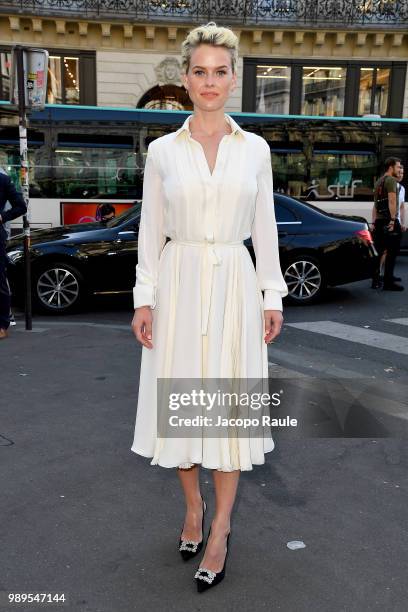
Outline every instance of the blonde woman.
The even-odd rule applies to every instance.
[[[231,30],[211,22],[192,30],[182,44],[183,83],[194,105],[194,110],[179,129],[156,139],[148,147],[144,177],[142,211],[139,232],[132,329],[138,341],[143,345],[135,433],[131,451],[152,459],[150,464],[177,469],[186,502],[186,514],[179,540],[179,550],[184,560],[196,557],[203,547],[203,529],[206,504],[200,493],[199,466],[212,470],[215,492],[215,509],[203,558],[194,575],[199,593],[217,584],[224,578],[231,518],[240,472],[265,462],[265,453],[274,449],[272,436],[236,439],[194,435],[190,437],[160,437],[157,431],[157,379],[251,379],[268,378],[267,345],[280,334],[282,323],[282,299],[288,292],[279,264],[278,238],[274,210],[271,158],[268,144],[262,137],[242,129],[223,109],[237,84],[238,39]],[[251,236],[255,252],[256,268],[243,241]]]

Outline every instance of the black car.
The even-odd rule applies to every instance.
[[[33,300],[35,306],[48,313],[65,313],[76,309],[89,294],[130,293],[135,282],[135,268],[137,261],[137,239],[141,208],[139,203],[110,221],[80,224],[32,231],[31,238]],[[376,255],[366,221],[362,218],[326,213],[314,206],[291,197],[276,193],[274,197],[279,236],[281,266],[289,291],[288,299],[294,303],[306,304],[317,300],[326,287],[370,278]],[[23,235],[19,234],[9,241],[7,249],[9,260],[9,278],[12,291],[16,297],[23,295],[24,277]],[[244,241],[255,261],[251,239]]]

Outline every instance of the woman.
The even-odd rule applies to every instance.
[[[143,346],[135,434],[132,451],[152,459],[151,464],[177,468],[186,501],[186,515],[178,547],[184,559],[195,557],[203,546],[203,522],[206,505],[200,494],[199,466],[213,470],[215,493],[215,512],[204,554],[195,576],[198,590],[202,591],[220,582],[224,576],[231,513],[235,499],[240,472],[265,462],[264,454],[274,449],[274,443],[270,434],[264,438],[208,438],[198,434],[187,437],[157,436],[158,417],[156,379],[268,379],[267,345],[280,333],[282,322],[282,298],[288,291],[280,270],[277,231],[274,209],[270,148],[262,137],[242,129],[224,110],[224,106],[236,86],[238,39],[231,30],[210,22],[191,31],[182,45],[183,83],[194,105],[194,111],[178,130],[154,140],[148,147],[144,178],[142,211],[139,232],[132,330]],[[251,236],[256,256],[256,271],[243,240]]]

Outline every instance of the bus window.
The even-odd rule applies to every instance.
[[[333,151],[324,153],[315,153],[311,163],[311,181],[308,187],[310,199],[356,199],[365,200],[373,198],[373,190],[377,172],[377,155],[370,152],[357,152],[342,153]]]
[[[114,146],[103,146],[102,142],[94,146],[88,144],[76,147],[73,142],[68,146],[59,145],[55,151],[56,171],[55,195],[67,198],[79,197],[94,198],[141,198],[142,188],[142,169],[138,167],[136,154],[132,151]]]

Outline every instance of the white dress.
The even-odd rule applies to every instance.
[[[192,138],[189,127],[190,114],[180,129],[156,139],[149,144],[145,166],[135,285],[133,290],[134,308],[148,304],[152,309],[152,350],[143,346],[135,430],[131,451],[152,459],[150,464],[166,467],[188,467],[198,462],[203,467],[223,471],[248,470],[265,462],[264,453],[274,450],[274,442],[270,433],[262,438],[223,439],[219,438],[165,438],[157,436],[157,378],[170,379],[241,378],[268,379],[267,345],[264,341],[264,309],[282,310],[282,299],[288,292],[279,264],[278,237],[274,209],[271,157],[268,143],[260,136],[242,129],[230,115],[224,114],[233,131],[221,139],[214,169],[211,173],[201,144]],[[243,240],[251,236],[256,256],[256,270]]]

